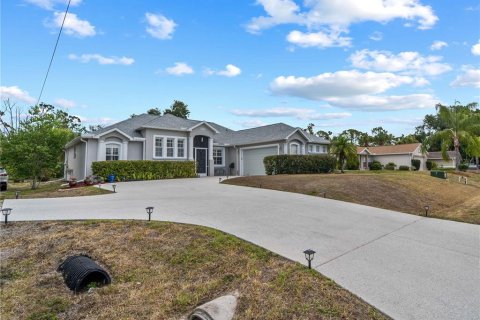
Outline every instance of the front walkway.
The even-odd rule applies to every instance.
[[[389,315],[396,319],[480,319],[480,281],[479,276],[480,226],[422,217],[332,200],[291,193],[218,184],[218,177],[207,178],[117,183],[117,194],[71,198],[19,200],[5,200],[4,207],[14,208],[9,220],[98,219],[146,219],[145,206],[155,207],[152,219],[204,225],[219,229],[250,241],[288,258],[305,264],[303,250],[310,248],[317,252],[313,264],[317,270]]]

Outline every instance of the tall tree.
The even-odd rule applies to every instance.
[[[414,134],[409,134],[405,136],[403,133],[400,137],[395,138],[395,143],[398,144],[405,144],[418,143],[420,142]]]
[[[459,105],[447,106],[439,104],[436,107],[438,116],[441,121],[443,126],[445,129],[437,131],[427,139],[427,147],[431,139],[440,138],[442,142],[441,147],[442,155],[444,159],[448,159],[447,151],[453,148],[456,154],[456,170],[459,170],[460,160],[460,153],[461,143],[464,143],[465,147],[465,151],[468,155],[476,157],[480,156],[480,113],[475,112],[476,104],[470,104],[466,106]]]
[[[313,130],[313,129],[315,125],[313,123],[309,123],[309,124],[305,130],[303,130],[307,132],[312,135],[314,135],[315,134]]]
[[[346,159],[352,158],[357,156],[356,152],[356,148],[354,144],[350,142],[348,135],[338,135],[340,136],[332,138],[331,153],[336,155],[338,162],[339,167],[342,173],[344,173],[344,167]]]
[[[331,140],[331,137],[333,133],[330,131],[326,131],[320,130],[316,132],[316,135],[319,137],[323,138],[327,140]]]
[[[378,146],[388,145],[392,144],[394,140],[394,136],[386,131],[388,130],[383,129],[383,127],[376,127],[371,130],[373,143]]]
[[[17,130],[11,131],[7,134],[0,136],[0,147],[2,151],[0,155],[0,163],[5,166],[16,176],[20,178],[28,178],[32,180],[32,189],[35,189],[41,177],[49,177],[61,170],[63,164],[64,148],[65,144],[72,139],[80,132],[85,129],[81,126],[79,117],[71,116],[67,112],[60,110],[55,110],[54,106],[42,104],[30,108],[27,118],[21,121]]]
[[[359,139],[362,135],[362,132],[355,129],[347,129],[349,130],[344,130],[341,134],[341,135],[345,135],[349,137],[350,142],[356,145],[358,145],[359,141]]]
[[[371,145],[372,139],[372,138],[368,133],[364,132],[359,136],[358,141],[359,146],[368,147]]]
[[[167,109],[165,109],[164,114],[171,114],[179,117],[187,119],[190,113],[188,109],[188,105],[183,102],[178,100],[174,100],[173,104]]]

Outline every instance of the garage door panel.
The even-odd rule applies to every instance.
[[[275,147],[270,147],[250,149],[243,149],[243,175],[265,175],[265,170],[263,160],[266,156],[274,155],[278,155],[278,146],[273,146]]]

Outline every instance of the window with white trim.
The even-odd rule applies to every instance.
[[[174,142],[175,138],[167,138],[166,143],[167,152],[166,153],[166,157],[173,158],[174,156],[174,149],[175,151]]]
[[[177,142],[177,157],[181,158],[185,157],[185,139],[178,139]]]
[[[213,155],[214,165],[217,166],[223,166],[224,164],[224,149],[222,148],[214,148],[213,151]]]
[[[163,158],[163,137],[155,137],[155,157],[161,158],[162,156]]]
[[[317,145],[316,148],[316,153],[320,153],[320,146]]]
[[[107,144],[106,147],[106,161],[115,161],[120,159],[120,148],[118,145],[112,144]]]
[[[322,146],[322,151],[323,153],[327,153],[327,147],[326,146]]]
[[[162,136],[154,135],[153,158],[156,159],[167,159],[165,158],[173,159],[177,158],[181,159],[185,159],[187,154],[187,142],[186,138],[182,137]]]
[[[308,148],[309,153],[313,153],[313,146],[311,145],[309,145]]]

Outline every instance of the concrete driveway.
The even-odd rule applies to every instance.
[[[9,220],[98,219],[146,219],[145,206],[155,206],[152,219],[189,223],[213,227],[250,241],[290,259],[305,263],[303,250],[310,248],[317,252],[313,264],[318,271],[327,276],[395,319],[480,319],[480,226],[415,216],[391,211],[304,195],[267,190],[218,184],[218,178],[191,179],[117,183],[117,194],[71,198],[19,200],[5,200],[4,207],[14,208]]]

